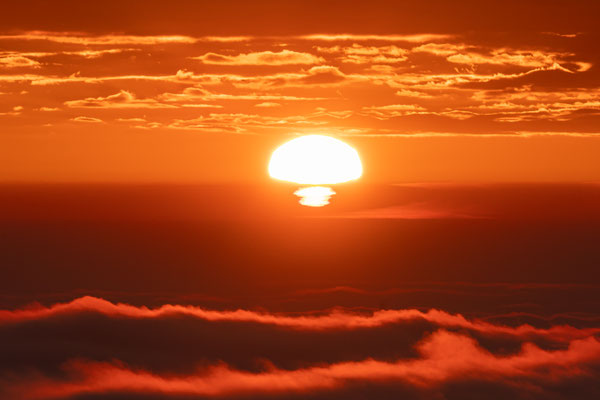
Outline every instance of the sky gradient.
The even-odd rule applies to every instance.
[[[592,1],[247,1],[112,1],[30,1],[3,3],[0,20],[0,400],[142,400],[241,399],[575,400],[600,398],[600,68],[600,3]],[[325,207],[303,207],[294,194],[301,186],[270,179],[267,168],[273,150],[292,139],[307,134],[330,135],[354,147],[365,169],[360,180],[330,186],[336,193]]]
[[[366,162],[365,180],[376,182],[471,181],[597,181],[600,176],[596,155],[600,149],[598,126],[600,103],[597,43],[599,32],[591,17],[599,8],[588,2],[504,2],[501,6],[467,1],[449,5],[444,2],[380,2],[352,5],[343,2],[274,4],[270,2],[204,2],[175,1],[167,6],[159,2],[107,2],[83,5],[68,0],[48,4],[33,1],[26,6],[10,5],[3,11],[0,44],[0,113],[3,129],[0,149],[5,167],[0,172],[0,180],[7,182],[263,182],[268,155],[280,144],[297,134],[323,133],[342,136],[359,149]]]

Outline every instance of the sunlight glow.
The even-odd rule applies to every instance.
[[[318,186],[311,186],[309,187],[300,188],[293,193],[299,197],[300,197],[300,204],[305,206],[316,207],[321,207],[329,204],[330,197],[337,193],[328,187]]]
[[[335,184],[357,179],[362,175],[362,165],[357,151],[347,144],[335,138],[319,135],[307,135],[291,140],[276,149],[271,158],[268,169],[270,176],[276,179],[303,184],[317,185],[322,184]]]

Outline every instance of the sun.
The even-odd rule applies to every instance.
[[[362,174],[362,164],[357,151],[349,145],[332,137],[321,135],[306,135],[294,139],[282,145],[273,152],[268,169],[271,178],[302,184],[314,185],[327,184],[336,184],[358,179]]]
[[[337,139],[322,135],[307,135],[292,140],[282,145],[274,151],[270,160],[268,170],[271,177],[276,179],[310,186],[301,188],[293,193],[301,198],[300,204],[311,207],[322,207],[328,204],[330,199],[335,193],[331,188],[316,185],[343,183],[357,179],[362,176],[362,163],[356,150],[347,144]]]

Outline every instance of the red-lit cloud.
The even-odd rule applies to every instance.
[[[81,34],[77,35],[67,32],[54,32],[32,31],[26,33],[10,35],[1,35],[0,40],[11,41],[46,41],[67,44],[77,44],[89,46],[98,45],[150,45],[172,43],[195,43],[198,39],[187,36],[177,35],[144,36],[126,35],[103,35],[97,36]]]
[[[293,370],[284,370],[272,367],[263,372],[255,373],[235,370],[225,365],[204,368],[195,375],[162,375],[139,369],[133,369],[121,364],[74,361],[65,366],[69,376],[68,380],[37,377],[30,379],[25,383],[12,383],[4,390],[10,395],[26,400],[53,398],[64,398],[86,394],[106,395],[113,393],[217,396],[240,394],[248,395],[300,393],[311,393],[322,391],[334,392],[356,382],[375,384],[395,382],[430,390],[448,383],[464,381],[478,382],[493,382],[529,392],[544,392],[544,384],[555,383],[588,376],[600,361],[600,341],[592,337],[572,341],[565,350],[546,351],[530,344],[524,344],[517,354],[506,356],[495,355],[483,349],[470,337],[441,330],[434,333],[417,345],[418,358],[386,362],[371,359],[315,366]]]
[[[200,61],[205,64],[228,65],[286,65],[309,64],[319,64],[325,60],[308,53],[304,53],[287,50],[283,50],[279,52],[266,51],[243,54],[232,56],[213,53],[208,53],[201,56],[191,58]]]
[[[115,94],[104,97],[92,98],[87,98],[83,100],[73,100],[64,102],[65,106],[72,108],[174,108],[175,106],[158,102],[158,101],[151,99],[138,99],[130,92],[122,90],[120,92]]]
[[[600,328],[580,329],[568,326],[557,326],[547,329],[542,329],[527,325],[515,327],[503,326],[475,320],[471,321],[458,314],[454,315],[440,310],[431,310],[424,312],[415,309],[399,310],[380,310],[368,315],[337,311],[319,316],[292,316],[281,314],[263,313],[246,310],[223,311],[209,310],[198,307],[167,304],[157,308],[138,307],[121,303],[115,304],[100,298],[85,296],[66,303],[56,304],[49,307],[37,307],[18,310],[0,310],[0,324],[9,324],[83,312],[95,312],[114,317],[141,318],[160,318],[172,315],[184,315],[208,321],[226,321],[249,322],[302,330],[340,330],[373,328],[405,321],[419,320],[431,322],[444,327],[458,327],[482,333],[523,337],[532,336],[546,336],[556,340],[569,340],[583,338],[599,333]]]
[[[71,119],[71,120],[75,122],[92,123],[102,123],[103,121],[101,119],[93,117],[85,116],[79,116]]]
[[[123,123],[126,119],[139,118],[139,109],[161,109],[160,113],[147,118],[155,130],[183,129],[228,132],[274,133],[266,124],[255,124],[253,120],[277,119],[283,121],[303,117],[333,133],[349,135],[482,135],[528,133],[557,134],[583,138],[598,133],[593,122],[600,111],[598,90],[593,82],[595,59],[577,47],[570,48],[569,41],[580,38],[541,32],[517,44],[513,41],[500,45],[475,39],[467,35],[422,33],[405,35],[359,34],[352,33],[256,36],[122,35],[96,35],[68,32],[33,31],[0,35],[0,44],[7,49],[0,54],[0,92],[12,94],[2,98],[5,109],[0,112],[7,117],[14,116],[8,111],[24,100],[32,106],[19,115],[18,124],[36,117],[32,110],[94,107],[98,114],[92,116],[110,124],[119,119],[121,128],[141,128],[137,123]],[[219,120],[211,117],[209,108],[220,108],[225,115],[244,114],[257,116],[225,130]],[[317,99],[320,107],[328,112],[311,116],[299,101]],[[47,117],[46,123],[54,125],[73,119],[72,114],[56,113]],[[282,123],[280,133],[298,133],[298,126]],[[238,100],[257,100],[249,112],[238,104]],[[347,110],[352,115],[343,121],[328,117]],[[189,108],[198,109],[198,114],[190,117]],[[201,119],[203,124],[180,122]]]

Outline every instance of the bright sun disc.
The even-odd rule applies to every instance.
[[[357,151],[347,144],[335,138],[319,135],[307,135],[291,140],[276,149],[271,158],[268,169],[270,176],[276,179],[303,184],[317,185],[322,184],[335,184],[357,179],[362,175],[362,165]]]

